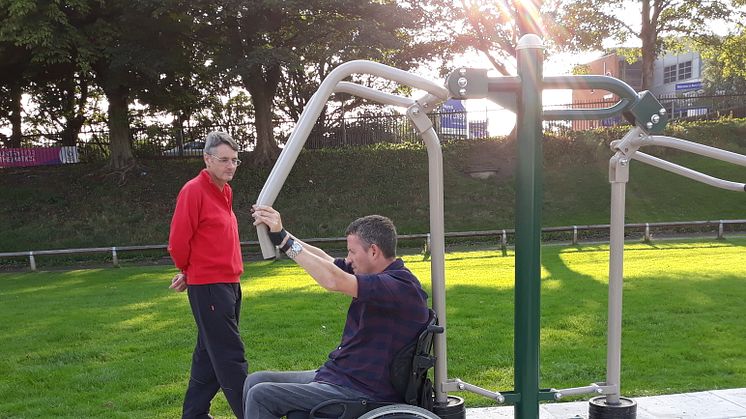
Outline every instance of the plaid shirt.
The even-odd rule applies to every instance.
[[[352,299],[348,312],[341,343],[330,355],[328,360],[318,371],[314,381],[334,384],[357,390],[378,401],[401,401],[390,383],[389,367],[396,353],[408,343],[412,341],[426,324],[429,316],[427,300],[428,296],[417,279],[405,266],[401,259],[397,259],[381,273],[356,275],[358,283],[358,297]],[[344,259],[336,259],[334,264],[352,275],[351,266],[345,263]]]

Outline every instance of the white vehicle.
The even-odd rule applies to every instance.
[[[180,151],[178,146],[164,151],[162,154],[164,156],[201,156],[205,145],[205,141],[201,140],[196,141],[192,141],[184,143],[181,152]]]

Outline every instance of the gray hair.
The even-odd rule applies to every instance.
[[[203,152],[207,154],[213,154],[216,148],[222,144],[226,144],[233,150],[237,152],[239,151],[239,147],[233,138],[229,134],[222,132],[216,132],[211,132],[207,135]]]
[[[369,246],[375,243],[381,250],[383,255],[387,258],[392,258],[396,256],[397,240],[397,234],[396,229],[393,223],[389,218],[379,215],[369,215],[355,220],[346,228],[345,236],[356,235]]]

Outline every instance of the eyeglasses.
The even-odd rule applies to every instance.
[[[242,164],[241,160],[235,158],[233,159],[228,158],[224,157],[219,157],[215,155],[208,153],[206,153],[216,160],[220,163],[224,165],[233,164],[231,165],[239,166]]]

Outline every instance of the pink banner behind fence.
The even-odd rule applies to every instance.
[[[77,147],[70,146],[64,147],[32,148],[14,148],[0,149],[0,168],[5,167],[18,167],[48,165],[55,165],[79,162],[79,156],[77,151]]]

